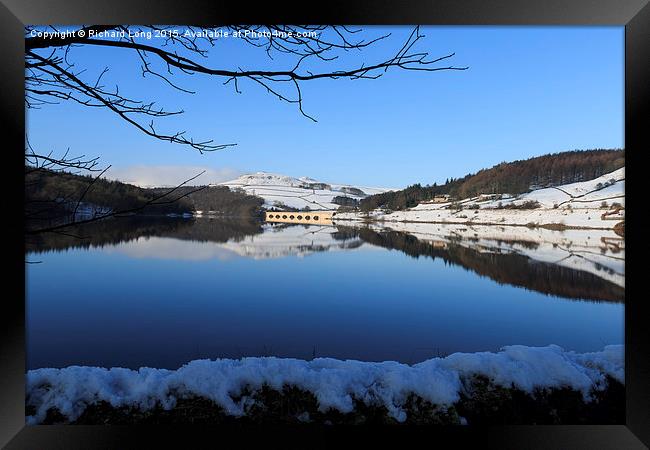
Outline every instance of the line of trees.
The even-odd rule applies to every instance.
[[[261,213],[261,208],[264,202],[262,198],[247,194],[244,192],[238,192],[230,190],[227,186],[207,186],[199,190],[195,187],[191,186],[184,186],[177,189],[178,196],[186,196],[181,200],[186,204],[188,204],[191,211],[200,211],[204,212],[213,211],[223,215],[243,217],[258,217]],[[161,195],[167,188],[154,188],[147,190],[156,195]]]
[[[105,210],[123,211],[135,209],[147,204],[155,198],[153,192],[133,185],[91,176],[51,170],[26,166],[25,183],[25,204],[28,228],[39,229],[58,222],[67,222],[74,220],[75,212],[79,212],[87,206],[100,207]],[[158,205],[151,205],[146,208],[146,212],[159,214],[176,213],[191,211],[191,205],[182,198],[177,201]]]
[[[69,223],[76,219],[75,215],[91,209],[99,215],[104,215],[111,211],[128,211],[142,209],[141,213],[154,215],[169,214],[179,214],[197,211],[215,211],[222,215],[255,217],[260,214],[263,200],[257,197],[233,191],[224,186],[182,186],[175,188],[171,194],[166,196],[171,190],[167,188],[157,188],[147,189],[114,180],[45,169],[34,169],[26,166],[25,189],[27,224],[37,228],[59,223]],[[156,203],[159,198],[164,200]]]

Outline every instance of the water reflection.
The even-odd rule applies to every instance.
[[[78,229],[66,230],[65,234],[47,234],[27,242],[27,249],[34,255],[45,251],[100,247],[111,253],[121,253],[136,258],[154,258],[187,260],[230,259],[241,257],[263,259],[293,256],[303,257],[314,253],[357,249],[363,245],[400,251],[412,257],[440,258],[447,264],[459,266],[503,284],[521,287],[550,295],[573,299],[624,302],[624,240],[611,232],[604,230],[572,230],[568,232],[523,229],[519,227],[469,226],[429,224],[393,224],[389,227],[376,225],[352,226],[348,224],[335,226],[278,224],[266,224],[254,219],[192,219],[131,217],[113,219],[90,224]]]
[[[421,257],[440,258],[447,263],[457,265],[503,284],[517,286],[555,296],[574,299],[624,302],[624,275],[620,244],[612,251],[605,246],[572,248],[571,243],[561,245],[556,242],[537,242],[525,240],[511,240],[471,237],[464,237],[449,230],[443,230],[451,234],[437,236],[433,239],[427,239],[406,233],[392,230],[376,231],[369,228],[362,228],[355,230],[364,241],[389,249],[396,249],[416,258]]]
[[[126,217],[116,217],[89,223],[82,226],[66,228],[62,233],[48,233],[27,237],[26,244],[27,251],[36,254],[43,252],[55,250],[66,250],[76,248],[90,248],[111,246],[131,242],[139,238],[160,237],[167,237],[186,241],[209,242],[216,242],[221,243],[231,241],[236,242],[250,235],[259,234],[263,232],[261,221],[251,218],[227,218],[203,219],[151,216],[128,216]]]
[[[623,341],[624,242],[612,241],[606,232],[556,232],[508,227],[475,228],[417,224],[311,226],[263,223],[253,220],[131,218],[102,222],[63,234],[53,234],[28,243],[28,259],[44,263],[27,265],[27,363],[29,368],[80,365],[175,368],[192,359],[270,355],[303,358],[324,356],[372,361],[395,360],[410,363],[457,351],[495,351],[504,345],[518,344],[538,346],[554,343],[576,351],[591,351]]]

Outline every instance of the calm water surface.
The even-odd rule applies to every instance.
[[[271,226],[250,222],[243,225],[203,219],[175,223],[111,225],[91,232],[90,245],[57,237],[34,244],[26,260],[40,263],[27,265],[27,345],[28,369],[74,365],[176,368],[192,359],[272,355],[308,359],[315,356],[372,361],[394,360],[411,363],[455,352],[494,351],[510,343],[537,346],[552,344],[579,351],[595,351],[608,344],[624,343],[622,268],[603,264],[605,251],[594,251],[595,269],[585,266],[581,255],[575,267],[554,258],[555,247],[526,243],[496,244],[490,251],[485,242],[452,239],[433,241],[398,232],[359,231],[346,227]]]

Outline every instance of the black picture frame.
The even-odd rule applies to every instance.
[[[648,201],[644,175],[643,152],[648,149],[650,90],[650,6],[647,0],[548,0],[543,2],[504,0],[455,0],[394,2],[383,0],[349,2],[337,0],[318,4],[273,2],[252,6],[247,3],[198,0],[148,2],[144,0],[67,0],[0,0],[0,36],[3,61],[0,65],[4,143],[10,161],[5,167],[7,247],[6,259],[9,269],[1,316],[3,335],[0,345],[0,445],[7,449],[88,448],[149,448],[160,442],[186,448],[197,448],[199,440],[218,447],[224,437],[236,438],[241,446],[262,438],[268,446],[275,438],[283,447],[295,442],[305,449],[339,436],[341,429],[306,426],[289,430],[276,428],[214,427],[65,426],[55,425],[25,426],[25,307],[25,278],[22,212],[23,172],[19,147],[24,149],[25,110],[24,105],[24,24],[153,23],[165,24],[300,23],[464,25],[625,25],[625,128],[626,166],[627,262],[625,312],[626,392],[626,424],[617,426],[511,426],[481,428],[469,427],[392,427],[380,429],[361,427],[342,430],[359,439],[394,439],[403,446],[417,438],[430,440],[432,445],[443,439],[457,446],[468,445],[505,449],[581,448],[598,449],[642,449],[650,445],[650,356],[648,350],[645,307],[647,295],[641,297],[643,266],[643,248],[641,215]]]

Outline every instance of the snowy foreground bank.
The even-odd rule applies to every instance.
[[[317,401],[317,411],[335,410],[341,413],[350,413],[360,401],[367,405],[384,407],[390,417],[400,422],[407,420],[406,401],[414,395],[440,408],[452,407],[467,392],[472,381],[479,375],[488,379],[491,385],[520,390],[534,397],[548,389],[568,389],[580,393],[585,404],[591,402],[596,394],[608,388],[608,378],[624,384],[624,349],[622,345],[611,345],[598,352],[580,353],[564,350],[558,346],[532,347],[514,345],[505,347],[498,353],[456,353],[444,358],[434,358],[412,366],[389,361],[377,363],[319,358],[310,361],[270,357],[192,361],[177,370],[142,368],[138,370],[73,366],[61,369],[46,368],[28,371],[26,383],[28,424],[43,423],[50,410],[55,410],[68,421],[75,422],[91,404],[105,403],[114,408],[134,408],[145,411],[155,408],[171,411],[184,399],[197,397],[213,401],[227,416],[244,417],[256,403],[254,392],[264,388],[280,391],[289,386],[311,393]]]

